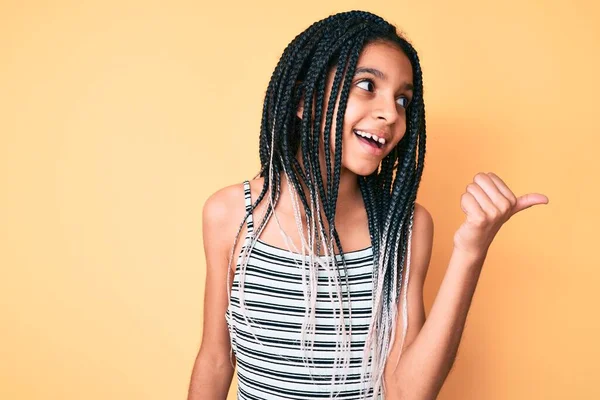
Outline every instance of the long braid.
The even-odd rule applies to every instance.
[[[325,78],[324,74],[318,75],[331,61],[324,57],[323,62],[314,64],[313,68],[309,70],[305,82],[305,96],[306,96],[303,120],[308,120],[308,114],[312,107],[313,90],[315,89],[314,80],[316,80],[316,101],[317,105],[313,124],[305,124],[303,147],[311,149],[304,152],[304,162],[309,171],[307,175],[314,178],[316,182],[310,181],[308,185],[312,201],[311,206],[318,208],[319,204],[324,204],[324,212],[329,224],[329,234],[325,233],[324,226],[320,220],[320,211],[315,214],[319,216],[319,229],[323,238],[331,237],[332,219],[331,203],[327,197],[320,172],[322,168],[319,157],[319,138],[321,114],[325,88]],[[349,350],[351,341],[348,333],[346,335],[343,310],[343,301],[341,297],[341,286],[339,282],[339,271],[337,267],[337,260],[333,258],[333,268],[328,269],[334,273],[332,288],[336,288],[341,320],[340,324],[342,337],[341,348]],[[338,62],[333,92],[330,97],[330,105],[334,103],[337,95],[337,87],[346,63],[346,55],[350,49],[346,46],[341,52]],[[339,46],[343,42],[334,36],[335,42],[329,43],[325,41],[322,47],[315,52],[315,57],[322,52]],[[319,254],[321,241],[317,241],[316,253]],[[335,232],[335,240],[340,248],[342,246]],[[331,244],[327,250],[332,254],[335,252]],[[341,349],[336,345],[336,361],[337,359],[337,351]],[[348,285],[347,274],[345,274],[346,286]],[[328,138],[328,127],[324,136]],[[337,165],[335,169],[339,171],[341,166]],[[332,377],[332,384],[335,379],[335,373]],[[329,151],[325,151],[326,158]],[[328,186],[332,179],[328,179]],[[329,143],[327,138],[324,143]],[[333,301],[331,290],[330,297]],[[349,358],[343,361],[349,362]],[[336,340],[336,344],[341,342]]]

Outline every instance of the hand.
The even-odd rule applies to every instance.
[[[458,229],[454,237],[454,248],[478,256],[486,254],[491,243],[501,226],[515,214],[534,205],[547,204],[550,200],[544,195],[535,193],[527,194],[517,198],[501,179],[493,173],[478,173],[474,178],[474,182],[469,184],[461,198],[461,208],[467,215],[466,220]]]

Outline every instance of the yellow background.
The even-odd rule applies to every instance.
[[[204,266],[200,215],[205,199],[217,189],[252,177],[258,169],[258,135],[263,95],[274,66],[287,43],[312,22],[335,12],[358,8],[371,10],[398,25],[418,49],[424,70],[428,154],[418,201],[429,209],[436,223],[433,255],[425,290],[426,309],[430,308],[451,254],[453,234],[465,217],[459,205],[461,195],[476,173],[494,171],[519,195],[534,191],[548,195],[551,204],[524,210],[502,228],[490,250],[471,309],[457,361],[439,399],[598,399],[600,258],[598,254],[599,142],[598,108],[600,92],[600,7],[594,1],[345,1],[172,2],[122,1],[5,1],[0,4],[0,186],[0,399],[184,399],[201,336]]]

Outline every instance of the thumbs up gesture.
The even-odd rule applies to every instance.
[[[542,204],[546,204],[550,201],[545,195],[534,193],[527,194],[517,198],[503,181],[493,173],[478,173],[474,178],[473,183],[467,185],[466,191],[461,198],[461,207],[466,216],[466,220],[458,229],[454,237],[454,248],[475,255],[485,255],[500,227],[515,214],[532,206]]]

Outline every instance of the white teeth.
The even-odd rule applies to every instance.
[[[355,130],[355,134],[356,133],[361,136],[367,138],[371,138],[376,141],[382,144],[386,144],[384,143],[386,142],[384,138],[381,138],[374,134],[370,134],[370,133],[358,130]]]

